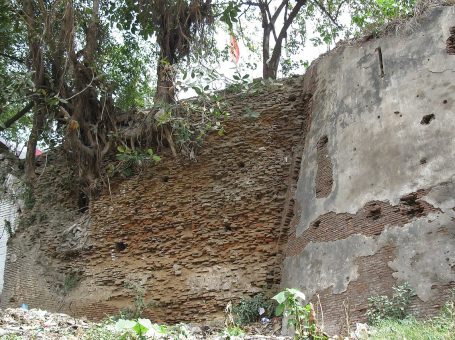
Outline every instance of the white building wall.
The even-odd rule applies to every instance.
[[[11,226],[13,232],[15,230],[18,207],[17,203],[13,201],[11,196],[7,193],[2,192],[0,198],[0,295],[3,289],[5,264],[6,263],[7,245],[8,237],[10,236],[6,226],[8,222]],[[9,175],[6,181],[5,185],[8,189],[12,189],[13,183],[18,180],[13,176]],[[12,192],[14,190],[7,190]]]

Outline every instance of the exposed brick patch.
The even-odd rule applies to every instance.
[[[400,203],[394,206],[388,202],[376,201],[369,202],[360,210],[355,214],[330,212],[320,216],[319,218],[311,223],[309,228],[300,236],[296,238],[296,230],[297,222],[294,218],[290,228],[290,236],[288,241],[287,256],[291,256],[300,254],[309,242],[325,242],[343,239],[355,234],[360,234],[368,236],[376,236],[381,234],[386,225],[402,226],[410,222],[413,218],[418,217],[425,216],[430,213],[438,210],[420,198],[426,195],[427,190],[420,190],[417,192],[408,194],[401,197]]]
[[[332,190],[333,180],[333,174],[332,163],[328,153],[328,136],[324,136],[320,138],[317,144],[317,168],[315,188],[315,192],[316,198],[322,198],[328,196]]]
[[[446,51],[448,54],[455,55],[455,26],[453,27],[451,27],[449,31],[450,35],[446,42]]]
[[[333,327],[326,329],[331,334],[347,335],[347,331],[346,314],[344,309],[344,305],[348,305],[348,313],[351,330],[351,332],[356,322],[367,322],[365,315],[368,307],[368,298],[377,295],[386,295],[391,296],[393,293],[392,287],[399,284],[393,276],[393,270],[389,267],[387,263],[395,258],[395,254],[396,248],[392,245],[383,246],[375,255],[364,257],[359,257],[356,261],[358,268],[359,278],[355,281],[351,281],[346,291],[340,294],[333,294],[331,287],[319,293],[320,299],[324,313],[325,320],[334,320]],[[425,302],[417,298],[413,299],[410,311],[414,316],[423,317],[435,316],[440,312],[441,304],[449,298],[450,290],[455,287],[455,282],[444,285],[434,285],[432,288],[432,297],[430,301]],[[316,305],[317,301],[317,297],[313,297],[312,302]]]
[[[371,256],[357,258],[356,263],[358,266],[358,280],[350,282],[346,291],[340,294],[332,294],[332,288],[328,288],[318,293],[319,294],[325,320],[331,320],[333,324],[332,328],[327,328],[329,334],[347,335],[347,325],[345,307],[347,305],[348,317],[351,326],[357,322],[365,322],[366,320],[364,316],[367,309],[367,298],[373,295],[386,295],[391,292],[391,288],[396,282],[392,275],[393,270],[388,267],[387,262],[392,261],[395,256],[395,248],[392,244],[382,248],[375,254]],[[317,297],[313,297],[312,302],[317,304]],[[349,280],[352,278],[345,278]]]

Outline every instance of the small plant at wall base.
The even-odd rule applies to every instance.
[[[156,306],[156,302],[152,301],[146,302],[145,299],[145,291],[139,283],[131,282],[125,282],[124,287],[131,291],[134,295],[133,300],[133,307],[124,309],[121,312],[120,319],[137,319],[141,317],[145,309],[150,308]]]
[[[12,225],[10,221],[5,219],[4,222],[4,228],[6,231],[8,235],[8,237],[12,237],[13,236],[13,232]]]
[[[239,325],[243,325],[259,321],[263,318],[269,319],[273,316],[274,310],[276,303],[275,301],[267,298],[263,293],[259,293],[252,297],[246,298],[241,299],[240,303],[234,306],[232,310],[235,316],[235,320]]]
[[[306,304],[305,306],[300,303],[305,300],[305,295],[297,289],[290,289],[285,289],[272,298],[278,302],[275,312],[276,316],[283,316],[288,318],[288,325],[294,329],[294,339],[305,339],[324,340],[329,338],[317,327],[316,320],[314,313],[314,309],[311,303]]]
[[[442,308],[441,313],[436,317],[424,320],[419,320],[411,316],[409,316],[402,320],[390,319],[381,320],[371,328],[369,339],[373,340],[392,339],[423,339],[427,340],[434,339],[455,339],[455,291],[451,290],[451,296]]]
[[[81,278],[81,274],[77,272],[72,272],[65,276],[63,287],[63,291],[66,296],[72,289],[73,289],[77,286]]]
[[[35,198],[34,194],[33,189],[30,185],[25,185],[25,186],[21,193],[19,198],[23,200],[24,204],[26,209],[30,210],[33,209],[33,208],[35,204]]]
[[[373,296],[368,299],[368,309],[366,313],[369,324],[373,325],[376,324],[382,320],[389,319],[400,320],[409,315],[409,309],[412,299],[415,295],[414,291],[408,283],[406,283],[397,287],[393,287],[393,294],[391,298],[387,296]]]

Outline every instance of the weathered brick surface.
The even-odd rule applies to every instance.
[[[332,289],[329,288],[319,292],[319,298],[313,297],[312,301],[315,306],[322,306],[325,321],[329,321],[325,328],[332,334],[348,335],[348,329],[352,332],[355,328],[355,323],[359,322],[363,323],[367,321],[365,316],[368,306],[368,298],[372,296],[383,295],[390,296],[393,294],[392,287],[397,285],[396,279],[392,275],[394,271],[388,266],[388,262],[394,260],[396,253],[396,247],[391,244],[380,249],[381,250],[372,256],[364,257],[360,257],[356,260],[358,267],[359,278],[357,280],[350,282],[347,290],[340,294],[333,294]],[[442,303],[450,298],[450,290],[455,288],[455,282],[445,285],[439,284],[432,287],[432,292],[433,296],[430,301],[424,302],[417,297],[413,297],[410,312],[416,317],[435,316],[440,312]],[[322,321],[320,313],[317,320]]]
[[[291,223],[288,243],[286,253],[289,256],[300,254],[309,242],[327,242],[337,240],[344,239],[352,235],[359,234],[367,236],[377,236],[381,234],[385,227],[390,225],[397,226],[402,226],[409,222],[415,217],[425,216],[432,212],[439,211],[428,203],[420,199],[429,191],[421,190],[415,193],[411,193],[402,197],[398,205],[392,205],[388,202],[373,201],[368,203],[359,211],[355,214],[330,212],[323,215],[311,223],[310,228],[298,237],[296,237],[296,226],[299,218],[294,219]]]
[[[229,101],[231,116],[224,126],[226,133],[222,138],[215,133],[208,138],[194,163],[165,156],[160,164],[126,180],[111,180],[109,189],[91,204],[89,211],[91,220],[89,229],[78,231],[70,223],[60,229],[42,230],[39,237],[40,248],[29,254],[32,242],[27,246],[12,246],[9,253],[19,259],[8,266],[6,290],[2,301],[2,305],[16,305],[23,302],[30,305],[98,319],[131,305],[132,293],[124,285],[128,283],[137,284],[145,290],[145,301],[154,300],[156,307],[147,310],[147,314],[155,320],[172,322],[209,320],[221,316],[227,303],[240,297],[275,288],[279,285],[282,259],[281,254],[293,212],[293,193],[297,179],[311,96],[306,90],[301,78],[296,78],[261,93],[232,97]],[[58,293],[66,276],[72,272],[79,272],[81,279],[77,287],[64,296]],[[69,236],[79,233],[88,237],[79,248],[70,242]],[[48,270],[35,257],[42,257],[52,264],[53,278],[45,280]],[[251,111],[260,115],[256,118],[250,116]],[[33,271],[35,265],[39,270]]]

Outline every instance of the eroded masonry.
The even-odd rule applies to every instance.
[[[54,225],[48,220],[34,233],[24,231],[14,239],[9,248],[10,257],[2,300],[2,305],[15,305],[22,303],[98,319],[130,306],[137,289],[145,291],[145,302],[153,301],[153,307],[147,309],[147,315],[156,320],[169,322],[210,320],[223,316],[223,311],[229,301],[278,287],[281,275],[282,251],[293,211],[292,188],[297,179],[304,130],[307,125],[308,103],[311,97],[302,96],[301,78],[295,78],[251,94],[237,94],[228,98],[227,108],[231,115],[224,126],[225,134],[220,137],[215,131],[208,139],[194,161],[176,160],[168,155],[156,166],[128,179],[112,180],[103,195],[90,205],[88,214],[72,216],[73,222]],[[64,173],[64,169],[46,168],[40,182],[40,189],[51,196],[62,188],[55,188],[54,177]],[[71,289],[65,286],[73,279],[79,282]]]
[[[275,292],[281,287],[298,287],[313,301],[320,300],[324,311],[325,325],[329,333],[341,333],[346,326],[346,309],[350,322],[363,321],[369,295],[390,294],[393,285],[408,281],[418,294],[412,307],[416,313],[432,314],[441,306],[455,283],[455,169],[455,56],[452,52],[455,11],[454,6],[434,8],[394,34],[337,48],[313,64],[306,74],[250,93],[229,95],[228,105],[231,115],[225,124],[225,135],[211,134],[194,161],[166,157],[156,166],[130,178],[111,181],[102,195],[83,214],[67,198],[70,184],[64,160],[42,166],[34,213],[29,215],[9,242],[1,306],[15,306],[26,303],[32,306],[98,319],[127,307],[138,290],[145,292],[145,301],[154,301],[144,314],[160,322],[209,321],[222,317],[226,303],[260,292]]]

